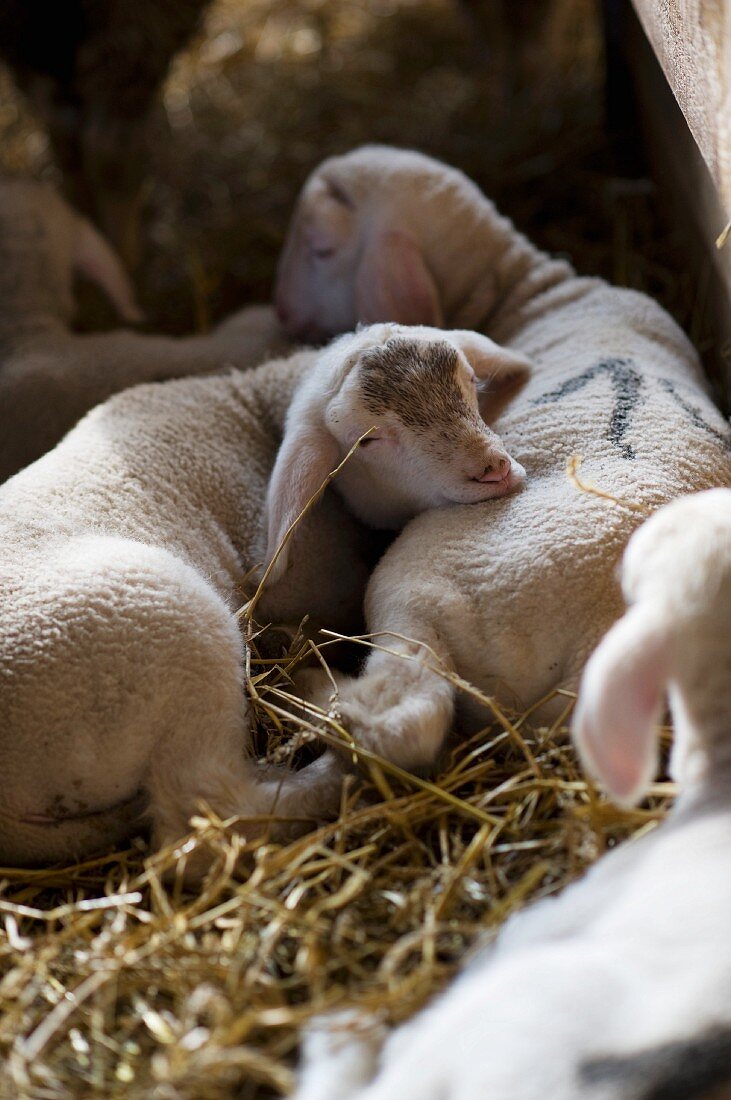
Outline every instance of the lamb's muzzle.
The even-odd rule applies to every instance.
[[[483,482],[499,482],[505,480],[510,469],[510,460],[508,455],[494,457],[493,462],[488,462],[482,473],[475,475],[469,475],[472,480]]]

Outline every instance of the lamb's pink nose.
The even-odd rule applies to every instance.
[[[510,459],[506,456],[494,456],[491,461],[486,464],[481,474],[480,474],[473,479],[480,482],[497,482],[503,480],[509,472],[510,468]]]

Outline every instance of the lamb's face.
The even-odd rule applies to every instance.
[[[396,322],[404,324],[439,325],[443,316],[438,291],[422,254],[417,226],[432,221],[429,211],[434,192],[441,191],[441,219],[448,222],[449,204],[445,197],[444,178],[458,175],[451,169],[417,153],[385,147],[366,147],[324,162],[309,179],[300,195],[280,261],[275,297],[279,317],[289,336],[314,342],[354,329],[357,323]]]
[[[354,329],[357,321],[355,299],[355,273],[358,261],[359,225],[354,199],[330,177],[318,172],[307,183],[299,199],[279,263],[275,296],[277,314],[289,336],[316,344],[325,338]]]
[[[467,331],[379,324],[340,338],[323,351],[292,402],[267,494],[267,576],[270,584],[276,583],[289,565],[289,541],[305,508],[314,500],[337,468],[335,486],[355,514],[372,527],[397,528],[424,509],[452,502],[473,503],[512,492],[525,474],[511,459],[487,423],[527,380],[531,365],[520,353],[499,347],[483,335]],[[478,384],[481,380],[490,385],[484,401],[478,406]],[[347,455],[366,432],[368,439]]]
[[[346,452],[362,434],[373,428],[338,478],[337,487],[356,514],[374,526],[398,527],[423,510],[451,503],[476,503],[507,495],[520,487],[526,472],[510,458],[501,440],[482,418],[478,402],[480,381],[461,347],[440,333],[427,337],[423,329],[401,329],[401,334],[389,336],[381,343],[354,354],[344,382],[325,410],[325,423],[340,445],[341,452]]]

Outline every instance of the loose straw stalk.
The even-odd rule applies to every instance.
[[[586,482],[579,477],[579,470],[583,462],[583,456],[575,455],[570,457],[567,463],[567,476],[571,482],[579,491],[589,494],[613,504],[641,514],[648,517],[654,511],[651,507],[643,503],[616,497],[608,492]]]

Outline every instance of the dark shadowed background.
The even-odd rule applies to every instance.
[[[593,0],[511,3],[485,0],[220,0],[210,8],[202,33],[173,66],[158,117],[146,187],[144,259],[136,276],[152,327],[176,333],[203,328],[235,307],[269,297],[276,260],[294,198],[306,174],[325,155],[373,140],[417,147],[463,168],[538,244],[571,257],[581,272],[595,273],[654,294],[675,314],[701,348],[708,342],[703,276],[687,269],[684,243],[678,229],[664,219],[653,184],[618,168],[607,137],[604,116],[604,63],[598,3]],[[0,169],[55,179],[46,139],[3,72],[0,76]],[[82,292],[81,328],[99,327],[113,320],[93,292]]]

